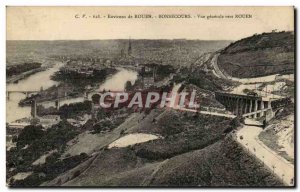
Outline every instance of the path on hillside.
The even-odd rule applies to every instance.
[[[186,108],[182,107],[171,107],[171,109],[173,109],[183,111],[193,112],[196,113],[196,112],[202,114],[206,115],[219,116],[225,117],[232,118],[232,119],[236,117],[235,115],[227,113],[214,112],[206,111],[201,110],[201,111],[193,109]]]
[[[258,138],[258,135],[262,132],[262,128],[260,127],[255,126],[251,125],[244,125],[241,129],[237,131],[236,136],[237,134],[237,141],[246,148],[248,149],[248,151],[258,158],[280,178],[284,181],[286,185],[291,186],[293,186],[292,180],[294,180],[294,165],[289,162],[280,156],[275,152],[262,143]],[[242,135],[242,140],[241,138]]]
[[[154,177],[163,165],[167,163],[169,160],[170,159],[165,159],[167,160],[162,161],[153,171],[151,174],[151,175],[144,179],[142,183],[141,182],[141,186],[150,186],[151,183],[154,178]]]
[[[220,54],[218,53],[216,54],[215,54],[211,60],[211,61],[213,68],[213,73],[217,75],[216,76],[220,78],[220,77],[226,79],[231,79],[221,71],[217,63],[218,57]]]

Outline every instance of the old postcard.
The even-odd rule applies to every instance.
[[[193,187],[295,187],[295,182],[295,86],[295,58],[294,7],[30,7],[7,6],[6,71],[6,182],[9,187]]]

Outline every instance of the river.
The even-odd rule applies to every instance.
[[[105,90],[116,91],[122,91],[125,89],[125,85],[127,81],[130,81],[133,85],[137,78],[137,72],[135,71],[129,70],[122,68],[118,68],[119,71],[115,74],[107,78],[104,83],[100,85],[99,90],[101,91],[105,89]]]
[[[7,84],[7,91],[38,91],[42,87],[46,89],[54,85],[58,85],[59,83],[50,79],[51,75],[60,69],[59,68],[63,66],[63,63],[57,63],[53,67],[41,72],[36,73],[22,80],[18,81],[18,83],[13,83]],[[137,72],[129,70],[123,68],[119,68],[117,73],[111,76],[107,77],[107,79],[99,86],[99,90],[103,90],[103,89],[107,90],[118,91],[124,90],[127,81],[131,81],[133,84],[137,78]],[[20,100],[25,99],[26,95],[22,93],[11,93],[9,99],[6,99],[6,122],[9,123],[22,118],[29,117],[32,115],[30,114],[31,110],[30,107],[20,107],[18,104]],[[78,98],[74,98],[62,101],[60,105],[83,101],[83,97]]]
[[[7,84],[6,89],[8,91],[36,91],[40,90],[40,88],[46,89],[54,85],[58,85],[59,83],[50,79],[51,75],[60,69],[59,68],[64,64],[60,63],[56,63],[52,68],[47,69],[47,70],[36,73],[24,79],[18,81],[18,83],[11,83]],[[22,93],[11,93],[8,100],[7,98],[6,101],[6,123],[10,123],[18,119],[20,119],[26,117],[30,117],[30,107],[21,107],[18,105],[19,101],[27,97],[26,96],[26,95]]]

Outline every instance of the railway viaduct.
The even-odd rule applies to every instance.
[[[240,94],[235,94],[223,92],[215,92],[215,97],[220,103],[224,105],[227,110],[231,112],[235,115],[254,119],[257,118],[261,117],[265,117],[267,121],[274,117],[275,112],[286,105],[290,102],[291,102],[290,98],[272,98],[268,97],[244,95]]]

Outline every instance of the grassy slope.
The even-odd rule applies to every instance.
[[[220,117],[204,115],[195,115],[194,113],[190,113],[178,111],[171,111],[168,113],[166,113],[162,116],[154,123],[156,126],[161,128],[161,134],[165,137],[164,139],[156,140],[150,142],[138,144],[134,148],[137,153],[137,155],[143,158],[152,159],[156,160],[161,159],[169,158],[179,154],[187,152],[192,150],[199,149],[203,148],[211,144],[224,137],[224,132],[234,128],[231,124],[231,119]],[[214,124],[213,122],[218,122],[218,124]]]
[[[270,171],[266,169],[251,156],[244,152],[242,148],[236,143],[229,138],[218,142],[204,149],[191,152],[171,158],[168,162],[163,165],[150,184],[155,186],[160,185],[177,186],[175,185],[188,186],[270,186],[281,185],[280,181],[279,181],[271,175]]]
[[[218,58],[218,64],[220,68],[230,75],[241,78],[264,76],[279,73],[284,74],[289,73],[293,73],[294,69],[294,34],[290,32],[282,32],[278,33],[265,33],[260,35],[256,35],[243,39],[231,44],[223,50]]]
[[[49,182],[43,184],[53,186],[61,185],[68,186],[176,186],[194,186],[198,185],[205,186],[268,186],[281,185],[281,183],[267,170],[251,156],[247,155],[239,145],[227,137],[224,138],[223,132],[231,125],[228,119],[220,117],[215,118],[203,115],[197,116],[186,114],[182,114],[178,111],[167,111],[159,115],[158,111],[154,111],[143,119],[142,115],[139,117],[132,117],[131,120],[138,118],[145,126],[142,132],[151,132],[151,130],[164,136],[166,138],[135,145],[130,147],[122,148],[105,149],[100,151],[96,155],[80,165]],[[140,124],[129,121],[130,127],[127,131],[138,131]],[[218,126],[212,126],[211,121],[219,121]],[[150,121],[154,116],[156,120],[154,122]],[[174,130],[174,127],[180,128]]]
[[[129,148],[113,149],[101,152],[90,164],[89,168],[84,171],[71,181],[72,173],[68,177],[64,176],[64,186],[155,186],[244,186],[278,186],[282,185],[278,179],[273,176],[269,170],[265,168],[262,164],[257,162],[253,157],[244,152],[242,148],[229,137],[203,149],[192,151],[173,157],[169,159],[156,162],[150,162],[136,156],[133,150]],[[58,185],[62,180],[62,178],[57,178],[46,185]]]

